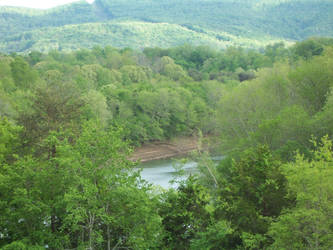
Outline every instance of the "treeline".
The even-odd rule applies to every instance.
[[[268,35],[295,40],[299,40],[311,36],[332,36],[332,31],[329,27],[329,23],[333,18],[330,16],[333,6],[330,1],[299,0],[281,1],[251,0],[253,1],[225,0],[220,1],[212,0],[201,1],[193,0],[189,0],[179,1],[175,0],[157,1],[142,1],[101,0],[96,0],[96,4],[114,16],[114,18],[123,18],[153,22],[164,22],[182,24],[193,26],[198,26],[202,29],[221,31],[227,32],[233,35],[241,37],[263,37]]]
[[[148,0],[125,1],[121,0],[96,0],[93,4],[89,4],[85,1],[81,1],[48,10],[32,10],[34,9],[0,7],[0,51],[5,53],[18,52],[28,53],[30,51],[35,50],[47,52],[53,49],[67,51],[74,51],[80,48],[91,48],[96,45],[103,47],[110,45],[119,48],[129,47],[140,49],[146,47],[160,47],[167,48],[177,46],[187,42],[196,45],[207,45],[217,48],[225,48],[229,46],[239,46],[251,48],[259,48],[275,41],[287,40],[298,41],[313,36],[333,36],[332,23],[333,2],[325,0],[301,0],[275,1],[259,0],[255,1],[223,0],[200,0],[166,0],[162,1]]]
[[[3,36],[1,39],[7,38],[12,39],[24,35],[24,32],[51,27],[57,27],[65,25],[103,21],[105,20],[104,16],[99,18],[98,13],[94,10],[90,4],[82,1],[62,6],[48,10],[33,9],[25,8],[6,7],[0,6],[0,31]]]
[[[256,73],[256,79],[241,84],[224,94],[220,100],[218,111],[220,130],[225,152],[236,151],[241,151],[247,148],[261,144],[267,145],[283,159],[290,160],[296,149],[307,155],[311,148],[309,140],[312,136],[320,138],[326,135],[332,136],[332,129],[329,117],[331,112],[330,105],[332,97],[331,90],[333,83],[332,62],[332,45],[324,49],[313,45],[311,41],[306,41],[295,46],[295,52],[303,55],[301,59],[283,61],[275,63],[273,67],[260,69]]]
[[[202,249],[329,249],[333,246],[332,214],[333,204],[333,174],[332,149],[333,125],[331,117],[332,112],[333,60],[332,45],[319,49],[310,40],[295,45],[294,49],[301,57],[287,57],[270,68],[262,68],[257,71],[255,79],[243,82],[223,93],[218,106],[218,120],[221,144],[221,154],[228,155],[217,167],[205,157],[200,163],[202,175],[198,182],[209,190],[214,208],[212,224],[199,233],[199,239],[195,239],[190,243]]]
[[[260,249],[303,248],[332,249],[333,184],[332,179],[332,100],[333,58],[332,39],[307,39],[289,48],[276,44],[259,51],[230,48],[224,51],[215,51],[207,47],[185,46],[167,49],[147,48],[141,52],[128,49],[98,48],[67,53],[53,51],[47,54],[33,52],[25,56],[13,54],[0,56],[0,246],[4,249],[118,249],[122,248],[143,249],[235,249],[239,248]],[[200,134],[201,132],[220,138],[222,154],[229,156],[217,166],[203,154],[199,162],[201,174],[181,183],[177,190],[159,192],[143,181],[127,159],[132,145],[184,135]]]
[[[62,105],[72,99],[81,103],[80,109],[71,112],[84,120],[98,119],[108,124],[123,124],[128,130],[128,139],[135,143],[140,143],[152,140],[159,140],[181,135],[191,135],[199,129],[206,133],[214,133],[216,129],[216,115],[217,107],[224,90],[245,80],[255,78],[255,72],[258,68],[270,66],[277,61],[289,54],[297,57],[297,51],[292,52],[281,44],[277,44],[273,46],[268,46],[264,53],[238,48],[231,48],[221,52],[212,50],[208,47],[193,47],[188,45],[170,49],[151,48],[140,52],[127,49],[102,48],[96,47],[92,50],[82,50],[71,53],[62,53],[55,51],[45,54],[33,52],[24,57],[14,54],[10,56],[1,55],[1,81],[3,101],[0,112],[14,120],[21,120],[23,126],[27,128],[27,121],[23,117],[39,114],[34,107],[42,102],[38,99],[48,96],[49,100],[43,100],[46,110],[48,105],[55,107]],[[307,43],[314,44],[314,53],[321,53],[322,47],[318,41],[312,40]],[[58,117],[64,115],[53,113],[46,115]],[[59,106],[59,112],[64,112]],[[36,123],[40,119],[34,119]]]

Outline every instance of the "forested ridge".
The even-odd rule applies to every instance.
[[[333,40],[328,38],[312,38],[287,47],[282,43],[267,46],[259,51],[232,46],[222,51],[203,46],[185,45],[171,48],[119,49],[108,46],[65,53],[53,50],[48,53],[34,51],[25,55],[11,54],[0,54],[0,249],[6,249],[261,249],[333,249],[333,153],[332,149],[333,125]],[[179,183],[178,189],[161,190],[142,180],[134,162],[128,160],[134,147],[146,142],[162,141],[176,136],[208,135],[219,143],[218,153],[226,156],[217,166],[210,158],[208,152],[199,151],[197,155],[199,173]]]
[[[282,0],[278,1],[256,0],[247,1],[233,0],[166,0],[162,1],[152,0],[97,0],[92,4],[82,1],[48,10],[38,10],[22,8],[0,7],[0,51],[5,53],[18,52],[29,52],[36,50],[45,52],[55,49],[65,51],[71,51],[81,48],[103,47],[109,45],[120,48],[128,47],[132,48],[159,47],[167,48],[189,43],[195,46],[200,45],[209,45],[216,48],[225,48],[229,46],[239,46],[251,48],[259,48],[280,41],[290,42],[304,39],[314,36],[333,36],[332,20],[333,2],[328,0]]]

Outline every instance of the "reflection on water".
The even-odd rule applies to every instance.
[[[177,162],[173,159],[165,159],[161,160],[156,160],[142,163],[137,167],[142,168],[141,177],[152,184],[159,185],[164,188],[177,187],[176,183],[173,184],[169,183],[174,177],[177,177],[177,170],[173,167]],[[182,168],[186,174],[180,179],[184,179],[192,173],[196,172],[197,163],[192,161],[186,163]]]

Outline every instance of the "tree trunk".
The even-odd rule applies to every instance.
[[[107,225],[107,250],[111,250],[111,243],[110,230],[109,225]]]
[[[56,231],[56,217],[53,213],[53,215],[51,215],[51,227],[52,233],[55,233]]]

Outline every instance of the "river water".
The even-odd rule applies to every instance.
[[[175,159],[164,159],[160,160],[155,160],[139,164],[138,168],[142,169],[141,173],[141,177],[145,180],[155,185],[158,185],[164,188],[172,188],[170,187],[176,188],[178,183],[170,183],[171,179],[177,178],[177,180],[182,180],[188,177],[191,173],[195,173],[197,168],[197,163],[193,161],[186,162],[185,164],[181,164],[184,171],[185,175],[180,177],[177,174],[177,170],[180,165]]]
[[[158,185],[164,188],[171,188],[171,187],[175,188],[178,186],[177,183],[171,183],[169,182],[175,178],[178,180],[183,180],[190,175],[198,172],[197,167],[197,163],[193,161],[189,161],[183,164],[178,164],[176,159],[163,159],[161,160],[155,160],[139,164],[138,168],[142,169],[141,173],[141,177],[150,183],[155,184],[153,185]],[[181,166],[184,171],[185,175],[180,177],[177,174],[177,169]],[[223,156],[216,156],[211,158],[217,163],[223,159]]]

